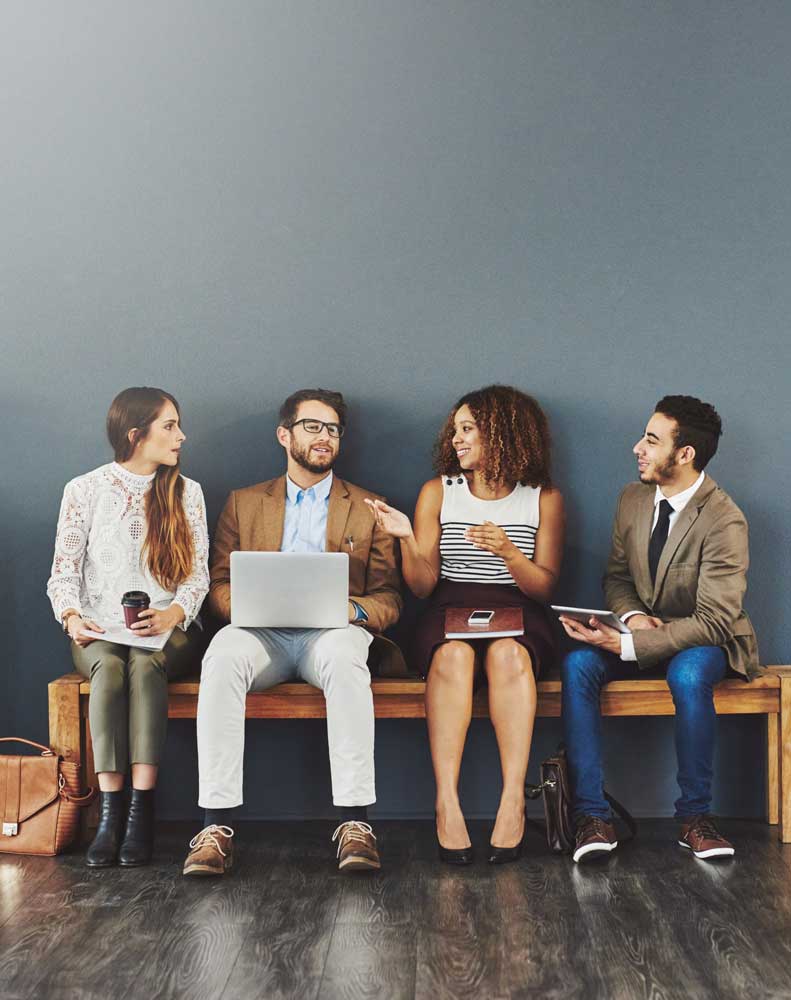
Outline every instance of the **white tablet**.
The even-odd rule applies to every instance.
[[[590,617],[596,617],[601,623],[609,626],[624,634],[630,634],[631,630],[612,612],[604,610],[590,609],[560,606],[551,605],[552,610],[558,614],[576,620],[590,628]]]

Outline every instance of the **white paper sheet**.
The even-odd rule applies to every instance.
[[[172,629],[159,635],[147,637],[143,634],[131,630],[121,625],[97,622],[106,630],[102,633],[86,629],[85,634],[93,638],[115,643],[153,651],[162,649],[172,634]]]

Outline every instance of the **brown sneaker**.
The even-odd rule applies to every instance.
[[[332,838],[333,842],[338,841],[337,857],[339,871],[376,870],[381,868],[376,842],[376,838],[369,823],[352,820],[340,824],[336,829]]]
[[[735,852],[734,846],[720,834],[712,817],[708,815],[696,815],[682,821],[681,835],[678,841],[679,845],[692,850],[695,856],[702,859],[733,856]]]
[[[602,858],[616,849],[618,845],[615,830],[612,824],[598,817],[586,815],[579,818],[577,823],[575,841],[575,849],[573,853],[573,860],[578,863],[582,860],[593,860]]]
[[[227,826],[210,825],[202,830],[189,842],[190,849],[183,868],[183,874],[200,876],[215,875],[222,875],[231,868],[233,859],[232,844],[233,830]]]

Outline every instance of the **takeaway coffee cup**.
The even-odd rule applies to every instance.
[[[149,608],[150,600],[149,596],[146,592],[140,591],[129,591],[124,594],[121,601],[123,609],[126,628],[130,628],[137,620],[141,611]]]

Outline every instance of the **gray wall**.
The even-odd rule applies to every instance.
[[[46,739],[46,681],[69,668],[67,649],[44,596],[60,494],[66,480],[109,460],[102,424],[112,396],[129,384],[161,384],[180,398],[188,437],[184,471],[204,484],[212,527],[228,490],[278,473],[283,462],[272,431],[277,404],[293,388],[317,383],[347,392],[353,411],[340,472],[408,509],[430,471],[430,441],[455,396],[492,380],[514,382],[542,399],[554,427],[557,478],[569,502],[569,537],[561,599],[596,604],[615,496],[635,472],[630,450],[657,398],[668,391],[699,394],[722,409],[726,436],[710,470],[745,510],[753,531],[749,601],[766,663],[790,661],[788,476],[789,157],[789,5],[779,2],[546,2],[302,2],[5,3],[0,50],[0,184],[1,496],[2,731]],[[331,809],[323,724],[275,722],[250,726],[247,765],[248,815],[322,815]],[[614,720],[607,725],[610,784],[638,813],[667,814],[675,794],[671,721]],[[384,815],[430,814],[433,788],[423,725],[389,721],[378,726],[379,812]],[[722,720],[716,806],[722,813],[756,815],[762,810],[763,750],[760,720]],[[173,723],[160,798],[164,815],[191,816],[196,792],[194,723]],[[462,778],[469,813],[490,813],[497,796],[497,759],[489,724],[475,723]],[[538,725],[535,762],[559,736],[556,723]]]

